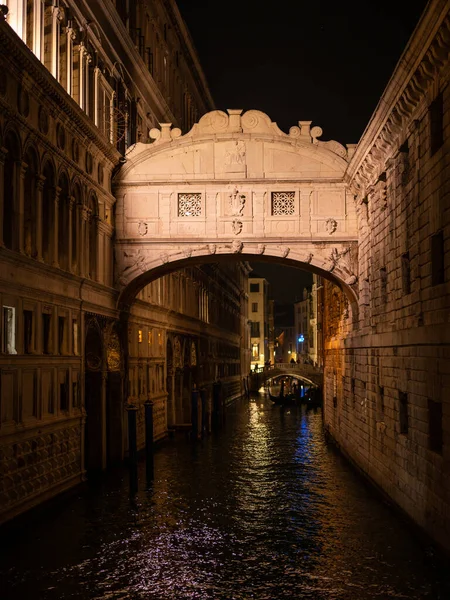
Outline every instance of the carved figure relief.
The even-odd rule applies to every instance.
[[[325,225],[325,229],[329,235],[333,234],[336,231],[337,227],[337,221],[334,219],[330,218],[326,220]]]
[[[229,203],[232,216],[238,216],[242,215],[246,200],[245,194],[240,194],[236,187],[232,194],[229,195]]]
[[[186,258],[190,258],[192,255],[192,249],[190,248],[184,248],[183,250],[183,254],[185,257]]]
[[[215,254],[217,249],[215,244],[209,244],[208,246],[208,250],[209,254]]]
[[[290,251],[290,248],[288,247],[282,247],[280,248],[282,255],[282,257],[285,258],[287,257]]]
[[[173,352],[173,364],[174,368],[181,368],[182,366],[181,351],[181,345],[179,337],[176,337],[174,341]]]
[[[120,371],[120,343],[119,338],[117,332],[113,330],[110,334],[108,341],[106,350],[107,354],[107,363],[109,371]]]
[[[257,250],[258,254],[264,254],[266,246],[263,244],[258,244]]]
[[[242,141],[235,141],[232,145],[228,145],[225,152],[224,165],[226,171],[230,171],[237,170],[239,171],[244,169],[246,164],[246,154],[245,143]]]
[[[231,248],[233,253],[239,253],[241,252],[243,247],[243,243],[237,240],[234,240],[232,243]]]
[[[233,234],[238,235],[242,232],[243,226],[243,222],[237,219],[234,219],[232,223]]]
[[[190,362],[191,366],[195,366],[197,365],[197,361],[196,348],[194,342],[191,342],[191,351]]]

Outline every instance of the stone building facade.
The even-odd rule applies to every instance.
[[[448,2],[435,0],[429,3],[389,82],[348,166],[345,179],[354,192],[358,219],[358,312],[352,312],[348,300],[337,287],[325,281],[325,422],[331,434],[359,468],[406,513],[446,549],[450,549],[450,480],[448,476],[450,461],[450,328],[449,317],[450,281],[450,94],[449,75],[450,19]]]
[[[204,386],[210,396],[211,383],[220,377],[228,399],[241,395],[241,369],[248,357],[241,350],[241,339],[246,333],[246,280],[249,270],[243,262],[231,266],[201,265],[169,274],[143,288],[127,312],[118,310],[118,291],[115,285],[113,247],[115,212],[111,180],[136,142],[148,140],[151,128],[163,121],[188,129],[198,117],[212,107],[212,100],[187,30],[174,2],[93,2],[8,0],[0,18],[0,303],[2,314],[0,329],[0,522],[84,480],[86,469],[102,468],[123,458],[127,448],[125,404],[130,401],[138,405],[138,444],[143,447],[143,401],[153,400],[155,440],[165,436],[170,428],[187,423],[190,386]]]
[[[270,340],[269,333],[270,329],[269,324],[270,317],[269,282],[265,279],[252,274],[248,281],[248,298],[250,334],[250,341],[249,346],[251,350],[251,369],[262,368],[268,360],[273,361],[273,354],[270,356]]]

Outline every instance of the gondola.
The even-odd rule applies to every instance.
[[[269,390],[269,396],[273,403],[280,406],[291,406],[299,404],[294,394],[281,395],[281,394],[277,396],[272,395]]]

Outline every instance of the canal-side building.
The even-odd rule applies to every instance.
[[[138,447],[144,444],[144,400],[154,402],[154,439],[190,422],[190,390],[203,387],[210,402],[212,381],[221,380],[224,396],[231,400],[242,394],[241,371],[248,372],[249,362],[241,340],[247,335],[247,264],[197,266],[165,274],[137,291],[132,305],[120,311],[114,266],[115,204],[111,180],[137,142],[149,142],[151,129],[162,121],[187,129],[212,106],[212,100],[189,35],[174,2],[96,2],[7,0],[0,17],[0,303],[2,314],[0,329],[0,522],[82,481],[88,468],[103,468],[123,458],[127,450],[126,405],[137,405]]]
[[[358,327],[352,327],[355,307],[339,289],[324,281],[325,393],[325,424],[341,448],[363,472],[407,514],[445,548],[450,549],[450,497],[449,472],[450,450],[449,308],[450,288],[450,91],[449,78],[450,18],[448,1],[431,0],[401,57],[347,168],[346,179],[354,195],[358,218]]]
[[[248,280],[248,298],[251,354],[251,369],[262,368],[267,361],[272,360],[270,353],[270,310],[271,306],[269,296],[269,282],[264,278],[259,277],[255,274],[251,274]]]

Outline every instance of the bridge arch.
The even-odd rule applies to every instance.
[[[229,110],[208,112],[185,135],[167,123],[151,131],[152,144],[136,144],[127,155],[126,162],[114,179],[114,191],[116,198],[116,284],[120,291],[119,304],[123,309],[131,304],[137,292],[152,280],[177,269],[194,264],[234,259],[276,262],[309,270],[330,279],[343,289],[354,310],[358,297],[358,242],[356,212],[353,195],[344,178],[353,147],[346,148],[335,141],[320,142],[321,129],[304,120],[284,134],[262,111]]]

